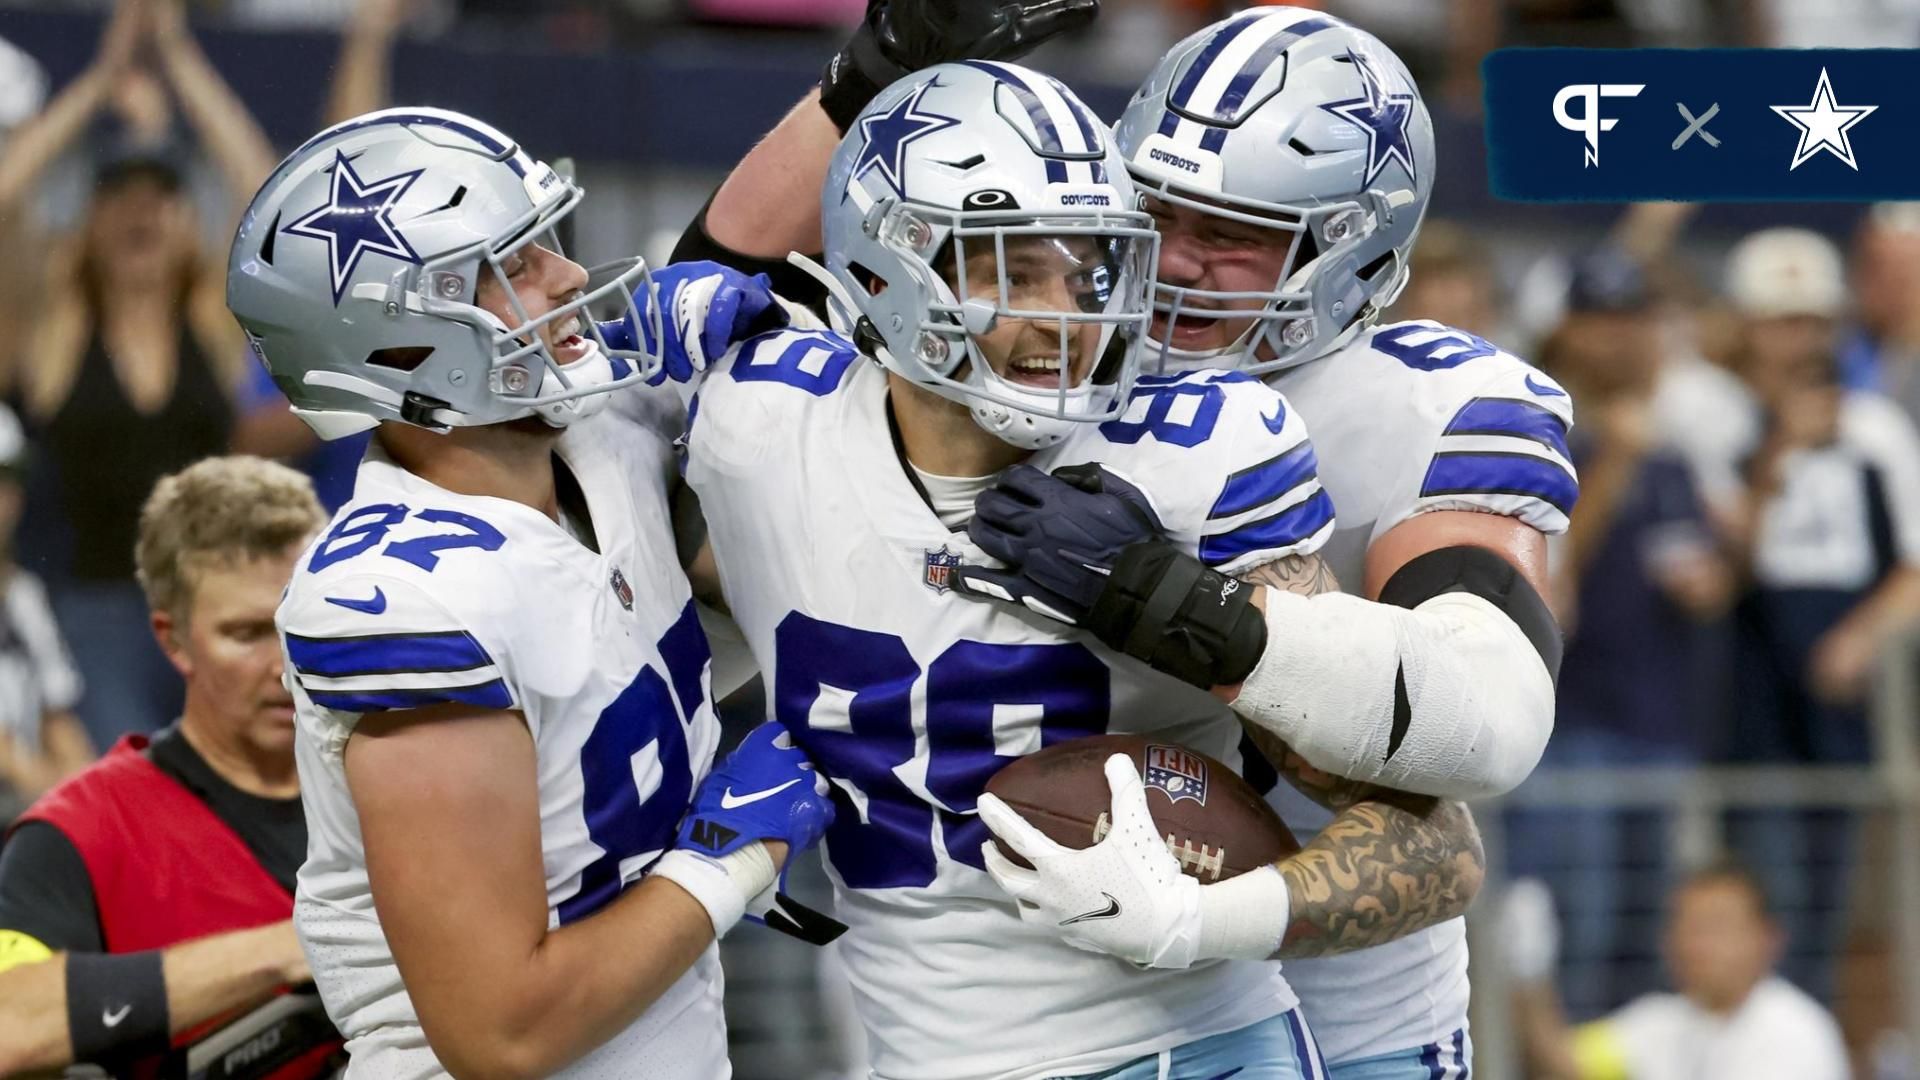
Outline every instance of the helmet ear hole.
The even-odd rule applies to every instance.
[[[386,368],[402,372],[413,372],[435,350],[431,347],[388,347],[375,350],[369,353],[364,362],[369,366]]]

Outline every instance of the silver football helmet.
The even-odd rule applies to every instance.
[[[1407,257],[1425,213],[1435,173],[1432,121],[1404,64],[1373,36],[1316,10],[1260,7],[1216,23],[1175,45],[1136,92],[1114,132],[1140,190],[1149,198],[1291,237],[1283,267],[1269,290],[1226,292],[1159,284],[1155,330],[1165,367],[1233,364],[1253,373],[1291,366],[1330,352],[1377,318],[1407,284]],[[1182,322],[1250,318],[1248,327],[1228,344],[1202,349],[1175,347]]]
[[[268,178],[243,217],[229,254],[227,303],[293,409],[323,438],[337,438],[391,419],[437,429],[492,424],[535,415],[562,427],[598,410],[609,391],[649,378],[659,367],[656,356],[609,348],[588,308],[607,299],[642,326],[631,292],[652,287],[644,261],[625,261],[596,286],[531,319],[502,267],[532,242],[561,253],[554,226],[577,207],[585,193],[490,125],[461,114],[432,108],[395,108],[372,113],[324,130],[289,155]],[[475,302],[485,274],[493,274],[515,317],[512,326]],[[651,341],[660,341],[657,303],[646,303]]]
[[[977,424],[1013,445],[1036,450],[1064,439],[1074,423],[1114,419],[1126,406],[1151,314],[1151,288],[1157,241],[1118,152],[1090,110],[1059,82],[1008,63],[970,61],[929,67],[890,86],[864,108],[833,156],[822,198],[826,265],[857,342],[897,375],[967,406]]]

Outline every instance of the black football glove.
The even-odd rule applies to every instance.
[[[964,563],[955,570],[956,590],[967,595],[1017,602],[1042,615],[1073,625],[1082,624],[1106,587],[1112,566],[1129,545],[1161,539],[1163,529],[1146,496],[1136,486],[1094,463],[1062,468],[1050,474],[1023,463],[1008,468],[994,486],[979,494],[968,530],[970,540],[1009,568],[1002,570]]]
[[[1038,614],[1084,628],[1110,647],[1202,689],[1242,682],[1264,653],[1266,630],[1261,610],[1250,603],[1252,588],[1207,566],[1169,540],[1146,495],[1133,484],[1093,462],[1045,473],[1028,465],[1015,465],[977,499],[969,539],[1009,568],[1002,570],[963,563],[953,571],[956,592],[1019,603]]]
[[[1089,25],[1098,14],[1099,0],[871,0],[861,26],[825,68],[821,82],[821,103],[843,135],[859,113],[883,88],[914,71],[940,63],[964,59],[1011,60],[1023,56],[1049,38]]]

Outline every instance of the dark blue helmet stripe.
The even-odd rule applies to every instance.
[[[1288,27],[1284,32],[1275,35],[1257,49],[1242,66],[1223,93],[1217,105],[1210,111],[1210,115],[1223,120],[1233,117],[1259,79],[1284,53],[1290,46],[1306,37],[1323,30],[1345,25],[1338,20],[1322,17],[1305,19]]]
[[[1230,43],[1249,27],[1263,17],[1256,13],[1250,13],[1246,18],[1240,19],[1219,30],[1196,57],[1169,99],[1170,104],[1184,111],[1187,107],[1191,97],[1207,70]]]

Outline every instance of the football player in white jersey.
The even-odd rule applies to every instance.
[[[752,336],[707,366],[691,412],[686,477],[700,497],[727,601],[770,682],[774,714],[835,783],[840,813],[825,842],[842,918],[852,926],[842,950],[880,1077],[1319,1077],[1323,1068],[1276,965],[1220,961],[1270,958],[1284,937],[1288,899],[1282,873],[1270,868],[1215,887],[1203,933],[1157,944],[1145,968],[1062,943],[1052,919],[1038,925],[988,877],[987,832],[974,812],[984,781],[1012,758],[1055,742],[1109,730],[1149,732],[1235,762],[1240,725],[1215,697],[1121,655],[1112,644],[1015,605],[969,602],[951,591],[957,572],[984,559],[963,530],[980,492],[1060,475],[1139,501],[1075,538],[1095,561],[1162,532],[1204,565],[1205,589],[1233,591],[1237,574],[1282,586],[1322,579],[1313,551],[1333,527],[1302,426],[1281,397],[1239,372],[1206,372],[1133,382],[1149,314],[1153,236],[1113,145],[1083,105],[1055,81],[1009,64],[972,62],[931,67],[889,87],[860,114],[833,156],[822,196],[827,268],[844,332],[799,327]],[[1427,834],[1433,851],[1470,871],[1455,898],[1463,905],[1479,872],[1471,825],[1459,817],[1452,832]],[[1377,894],[1344,897],[1344,913],[1401,902],[1381,880]],[[1154,871],[1181,875],[1163,846]],[[1348,824],[1383,810],[1357,806]],[[682,306],[675,323],[702,321]]]
[[[1561,639],[1546,605],[1546,536],[1564,531],[1579,489],[1565,439],[1572,417],[1569,396],[1550,379],[1475,334],[1428,322],[1375,325],[1401,288],[1435,172],[1432,127],[1405,66],[1372,36],[1316,11],[1268,7],[1221,21],[1175,46],[1134,97],[1114,132],[1162,237],[1155,338],[1166,370],[1223,365],[1262,376],[1308,418],[1339,523],[1323,555],[1350,594],[1305,596],[1264,589],[1247,600],[1263,607],[1266,636],[1227,664],[1250,675],[1219,690],[1262,736],[1274,760],[1335,811],[1373,783],[1453,798],[1489,797],[1520,783],[1538,760],[1551,729]],[[1393,1080],[1462,1075],[1468,1066],[1466,943],[1458,918],[1381,948],[1287,964],[1338,1080]],[[1328,812],[1275,799],[1301,832],[1328,820]],[[1019,538],[985,536],[974,533],[997,556],[1020,562]],[[1084,499],[1061,503],[1071,517],[1104,509]],[[1121,583],[1117,572],[1106,585],[1150,591],[1154,576]],[[1329,926],[1328,945],[1365,927]],[[1086,895],[1066,888],[1058,901],[1072,907]],[[1130,633],[1125,624],[1094,626],[1100,633]],[[1051,498],[1038,484],[1025,497]]]
[[[227,300],[292,407],[325,438],[376,428],[353,498],[302,556],[277,616],[297,711],[297,750],[311,843],[298,880],[295,922],[330,1015],[348,1040],[351,1076],[650,1076],[704,1080],[729,1075],[715,939],[767,900],[785,855],[814,841],[832,815],[823,784],[780,731],[768,724],[710,774],[718,731],[708,699],[707,650],[674,549],[667,502],[681,417],[676,395],[629,387],[654,373],[656,358],[606,348],[585,307],[600,296],[653,298],[638,260],[595,291],[552,234],[583,193],[498,131],[470,117],[434,109],[391,109],[328,128],[287,157],[258,193],[234,238]]]
[[[1178,44],[1142,88],[1117,132],[1165,240],[1159,264],[1162,306],[1154,334],[1172,371],[1188,364],[1243,365],[1280,385],[1327,435],[1319,455],[1339,516],[1326,563],[1353,594],[1267,600],[1267,649],[1237,661],[1256,668],[1235,706],[1260,724],[1272,757],[1322,804],[1344,807],[1375,783],[1431,794],[1478,798],[1515,786],[1535,764],[1550,730],[1559,636],[1545,607],[1545,535],[1563,530],[1578,489],[1564,441],[1571,405],[1557,384],[1479,338],[1432,323],[1373,326],[1399,289],[1433,178],[1432,128],[1405,68],[1373,37],[1318,12],[1279,8],[1236,15]],[[1466,1068],[1466,951],[1462,923],[1451,919],[1396,945],[1288,966],[1340,1077],[1434,1077]],[[1421,833],[1454,805],[1408,798],[1370,824],[1394,859],[1342,866],[1334,857],[1293,867],[1293,894],[1338,898],[1342,882],[1389,867],[1413,887],[1383,920],[1343,920],[1337,903],[1300,909],[1283,955],[1305,957],[1389,941],[1453,901],[1462,873],[1446,860],[1422,859]],[[702,218],[695,250],[726,249],[734,266],[817,242],[818,226],[779,185],[823,161],[837,137],[833,120],[810,100],[795,108],[729,177]],[[1275,797],[1300,832],[1329,816],[1283,789]]]

